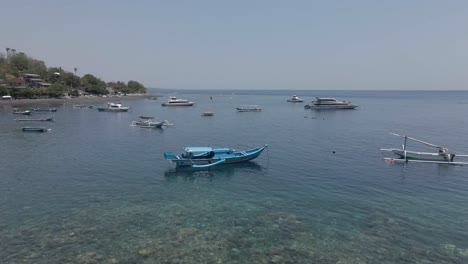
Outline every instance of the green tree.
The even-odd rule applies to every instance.
[[[45,77],[47,74],[47,68],[44,62],[42,61],[37,60],[33,59],[29,59],[28,64],[28,70],[27,68],[28,73],[37,74],[43,76],[41,77]]]
[[[46,81],[47,81],[51,83],[60,83],[62,79],[61,78],[61,69],[57,67],[52,67],[47,70],[47,73],[45,77]]]
[[[101,86],[103,89],[105,86],[105,82],[98,78],[90,74],[85,74],[81,79],[81,85],[85,87],[88,87],[93,85],[97,86]]]
[[[87,93],[98,95],[105,95],[109,93],[104,87],[96,85],[91,85],[84,88]]]
[[[68,87],[76,88],[79,87],[80,83],[80,78],[72,73],[68,72],[64,72],[61,76],[62,80],[63,80],[63,84],[67,86]]]
[[[52,97],[58,97],[56,98],[63,96],[64,92],[65,92],[69,89],[64,85],[59,83],[55,83],[48,87],[48,95]]]
[[[128,80],[127,86],[130,93],[146,93],[146,89],[143,85],[136,81],[130,80],[129,82]]]
[[[13,55],[9,58],[9,60],[12,66],[16,70],[20,72],[28,69],[29,61],[30,60],[27,56],[27,55],[21,52]]]

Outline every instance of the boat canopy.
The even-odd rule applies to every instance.
[[[213,151],[213,148],[209,147],[186,147],[185,146],[184,151],[192,153],[203,152],[209,152]]]

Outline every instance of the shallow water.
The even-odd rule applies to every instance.
[[[383,161],[380,148],[398,147],[404,142],[388,132],[405,134],[461,152],[468,152],[467,129],[468,92],[424,92],[306,91],[296,92],[261,92],[249,94],[194,93],[176,95],[198,102],[194,107],[160,107],[165,99],[122,101],[133,109],[127,113],[108,113],[90,109],[73,109],[71,105],[63,105],[54,115],[57,122],[39,124],[52,128],[50,133],[24,133],[19,130],[24,125],[14,121],[11,112],[0,112],[1,151],[0,186],[0,257],[4,263],[406,263],[468,263],[468,188],[467,167],[426,164],[391,164]],[[258,146],[268,143],[269,149],[253,162],[220,166],[209,170],[199,171],[175,170],[163,157],[164,150],[179,152],[183,146],[230,146],[240,150]],[[309,101],[315,96],[334,96],[360,105],[356,110],[320,111],[304,110],[303,105],[285,102],[294,93]],[[137,128],[129,125],[141,115],[149,115],[168,120],[176,126],[161,130]],[[259,113],[237,113],[235,107],[242,104],[259,104],[264,110]],[[200,116],[207,109],[216,113],[213,117]],[[415,143],[409,143],[413,149],[421,146]]]

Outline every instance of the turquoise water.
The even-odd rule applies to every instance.
[[[398,147],[404,142],[388,132],[405,134],[468,154],[467,130],[468,92],[443,92],[289,91],[240,93],[201,92],[176,95],[197,102],[194,107],[160,107],[165,99],[121,101],[133,109],[127,113],[106,113],[91,109],[73,109],[71,105],[60,106],[55,114],[56,123],[42,123],[51,128],[52,132],[40,134],[20,132],[22,126],[9,111],[0,112],[1,156],[0,181],[0,258],[2,263],[468,263],[468,167],[427,164],[391,164],[383,161],[380,148]],[[183,146],[229,146],[240,150],[263,145],[269,144],[269,149],[253,162],[221,166],[211,170],[191,171],[176,171],[163,157],[163,151],[181,152]],[[359,104],[358,109],[349,111],[312,111],[303,109],[304,105],[285,102],[294,93],[309,101],[315,96],[333,96]],[[168,120],[176,126],[162,130],[144,129],[128,125],[140,115],[149,115]],[[237,113],[234,108],[241,104],[259,104],[264,110],[260,113]],[[207,109],[216,113],[213,117],[200,116]],[[410,143],[411,148],[420,148],[418,144]]]

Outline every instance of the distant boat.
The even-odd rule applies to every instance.
[[[107,107],[100,107],[99,106],[98,111],[103,112],[127,112],[129,109],[129,107],[126,107],[119,103],[109,103],[108,102]]]
[[[37,112],[57,112],[57,109],[55,108],[42,109],[40,108],[31,108],[32,111]]]
[[[23,111],[21,111],[17,109],[16,109],[11,113],[21,115],[31,115],[31,111],[27,110]]]
[[[179,167],[202,168],[207,168],[222,164],[245,162],[252,160],[258,157],[267,146],[265,145],[260,147],[244,151],[236,151],[231,148],[193,147],[185,147],[183,153],[179,155],[176,155],[168,151],[164,152],[164,158]]]
[[[242,105],[236,108],[238,112],[261,112],[262,110],[260,106],[256,105]]]
[[[38,119],[30,118],[17,118],[14,120],[19,121],[43,121],[54,122],[55,120],[55,118],[53,117],[49,117],[45,118],[36,118]]]
[[[174,96],[172,96],[166,101],[168,102],[163,103],[162,106],[192,106],[196,103],[185,99],[179,99]]]
[[[73,105],[73,108],[81,109],[84,108],[94,108],[94,106],[92,105]]]
[[[132,121],[131,126],[137,126],[141,128],[161,128],[164,126],[171,126],[174,124],[170,124],[167,120],[161,121],[153,121],[149,119],[149,120]]]
[[[214,114],[214,112],[210,111],[206,111],[202,113],[202,116],[213,116]]]
[[[324,110],[341,109],[355,109],[357,106],[348,101],[339,101],[334,98],[324,98],[316,97],[316,100],[312,101],[311,103],[303,107],[306,109]]]
[[[156,118],[152,116],[146,116],[142,115],[140,116],[139,117],[139,118],[147,120]]]
[[[288,99],[287,102],[291,102],[296,103],[303,102],[304,100],[295,95],[293,95],[292,98]]]
[[[43,127],[23,127],[22,130],[24,132],[47,132],[51,130],[52,129],[50,129]]]

